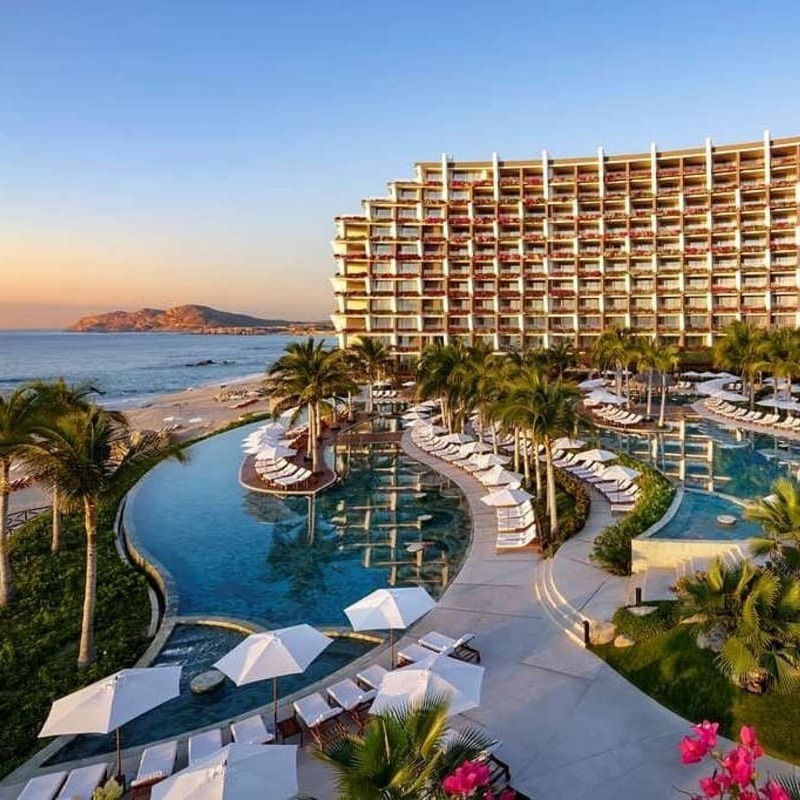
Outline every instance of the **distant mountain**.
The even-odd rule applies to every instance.
[[[226,312],[202,305],[182,305],[165,310],[146,308],[133,312],[119,310],[97,315],[84,316],[66,329],[78,332],[180,332],[203,333],[279,333],[286,332],[299,333],[319,331],[326,332],[331,330],[330,323],[293,321],[277,319],[264,319],[242,314]]]

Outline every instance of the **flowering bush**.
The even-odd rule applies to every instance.
[[[717,737],[718,723],[705,721],[692,727],[697,736],[685,736],[680,742],[681,760],[684,764],[700,763],[708,755],[717,765],[712,774],[699,780],[700,794],[691,794],[692,800],[701,800],[705,798],[738,798],[742,800],[790,800],[790,795],[781,784],[773,780],[768,780],[759,788],[757,781],[758,776],[756,762],[764,754],[753,727],[742,726],[738,744],[725,755],[717,749]]]
[[[490,771],[486,764],[476,761],[465,761],[443,780],[442,787],[447,796],[459,798],[481,798],[481,800],[495,800],[495,796],[490,786]],[[514,800],[517,794],[512,790],[507,788],[498,795],[497,800]]]

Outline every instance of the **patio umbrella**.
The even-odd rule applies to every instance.
[[[402,415],[402,419],[407,421],[426,420],[428,419],[431,413],[429,410],[419,409],[412,409]]]
[[[509,488],[507,487],[480,498],[480,501],[486,505],[496,507],[507,507],[518,506],[534,497],[534,496],[519,488]]]
[[[153,786],[151,793],[151,800],[247,800],[257,797],[261,800],[287,800],[298,793],[297,764],[297,745],[253,745],[232,743],[214,753]]]
[[[302,673],[317,656],[332,643],[332,639],[306,624],[302,624],[250,635],[213,665],[239,686],[269,679],[273,679],[273,701],[274,721],[277,726],[277,680],[280,676]]]
[[[599,388],[603,386],[605,382],[605,378],[596,378],[592,379],[587,379],[583,381],[578,384],[578,388],[589,391]]]
[[[426,698],[444,696],[448,702],[448,715],[453,716],[479,706],[484,668],[444,655],[436,654],[424,660],[387,673],[384,677],[369,712],[375,714],[411,705],[417,705]]]
[[[503,469],[500,465],[495,465],[485,472],[479,473],[475,473],[475,477],[485,486],[499,486],[512,484],[518,488],[523,479],[523,475],[515,472]]]
[[[491,451],[491,447],[483,442],[478,441],[474,441],[461,446],[459,451],[462,456],[466,458],[466,457]]]
[[[589,463],[598,462],[603,463],[614,460],[618,457],[615,453],[605,450],[595,448],[578,453],[575,457],[575,461],[584,461]]]
[[[620,405],[627,402],[625,398],[604,390],[595,390],[588,395],[584,400],[584,404],[588,406],[608,404],[606,405]]]
[[[446,442],[461,445],[475,441],[473,437],[463,433],[453,433],[443,437],[442,440]]]
[[[119,728],[127,722],[179,695],[181,666],[161,666],[160,667],[124,669],[57,700],[52,704],[50,712],[39,734],[39,738],[60,735],[85,734],[106,734],[116,731],[116,775],[120,774],[121,735]]]
[[[390,630],[391,654],[392,665],[394,665],[394,630],[406,628],[434,607],[436,603],[423,587],[405,587],[403,588],[378,589],[343,610],[355,631],[372,630]]]
[[[604,469],[600,475],[604,480],[622,481],[625,480],[632,480],[636,478],[640,475],[640,472],[632,468],[621,465],[613,465]]]
[[[756,402],[759,406],[770,407],[787,410],[795,411],[800,410],[800,402],[792,400],[783,400],[772,398]]]
[[[472,461],[477,467],[487,469],[492,466],[508,464],[511,460],[511,458],[507,456],[491,453],[486,453],[473,456]]]
[[[297,450],[283,445],[276,445],[266,444],[256,454],[256,459],[259,460],[273,460],[272,461],[290,456],[296,455]]]
[[[579,439],[574,439],[567,437],[562,437],[555,440],[552,444],[552,448],[555,450],[561,449],[562,450],[570,450],[579,449],[584,446],[585,446],[586,442]]]

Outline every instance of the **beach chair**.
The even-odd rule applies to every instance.
[[[267,744],[274,741],[275,737],[273,733],[267,729],[261,715],[253,715],[253,716],[231,723],[230,727],[233,741],[240,744],[257,745]]]
[[[467,633],[457,638],[453,638],[435,631],[431,631],[418,639],[420,645],[437,653],[450,655],[465,661],[473,661],[479,664],[481,660],[480,652],[469,644],[476,636],[471,633]]]
[[[104,782],[107,772],[106,763],[88,765],[72,770],[55,800],[74,800],[78,798],[82,800],[90,800],[94,790]]]
[[[346,712],[362,732],[365,725],[364,712],[368,709],[377,693],[376,689],[365,690],[360,687],[352,680],[347,678],[327,688],[328,697]]]
[[[17,800],[53,800],[66,779],[67,775],[67,771],[59,771],[43,775],[41,775],[30,779],[18,796]]]
[[[357,673],[356,678],[360,683],[370,689],[378,690],[388,670],[378,664],[374,664]]]
[[[222,738],[220,729],[216,728],[202,732],[190,737],[188,741],[188,759],[189,767],[213,754],[218,750],[222,748]]]
[[[149,797],[152,786],[171,775],[174,770],[178,743],[176,739],[147,747],[143,752],[141,756],[136,776],[131,782],[130,786],[131,792],[131,800],[145,800]]]
[[[343,707],[330,707],[320,692],[315,692],[294,702],[293,707],[296,715],[305,726],[316,743],[321,746],[323,742],[323,726],[327,723],[335,721],[343,712]]]
[[[404,665],[419,662],[431,657],[432,653],[429,649],[418,644],[412,643],[397,652],[398,665]]]

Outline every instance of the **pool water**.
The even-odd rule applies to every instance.
[[[718,495],[694,491],[686,491],[675,515],[666,525],[649,538],[666,539],[740,540],[752,538],[760,535],[761,529],[758,523],[744,519],[744,509],[741,505]],[[737,521],[733,526],[725,526],[717,523],[717,515],[732,515]]]
[[[178,614],[213,614],[254,621],[270,629],[303,622],[315,625],[348,625],[343,609],[376,588],[420,584],[437,597],[459,566],[469,542],[470,525],[467,505],[457,486],[404,454],[395,443],[342,447],[330,454],[343,480],[312,500],[304,497],[281,498],[250,492],[238,484],[242,440],[250,430],[246,426],[190,447],[188,463],[163,462],[144,478],[125,510],[125,527],[145,556],[150,555],[167,569],[178,588]],[[422,542],[421,558],[406,548]]]
[[[243,639],[245,634],[226,628],[195,625],[177,625],[154,664],[183,665],[180,696],[130,722],[122,728],[122,747],[132,747],[160,739],[181,735],[187,731],[208,725],[270,703],[272,699],[272,682],[264,681],[241,687],[226,679],[219,689],[203,695],[192,694],[189,687],[192,678],[211,668],[214,663]],[[285,696],[323,678],[366,652],[372,647],[370,643],[356,639],[334,638],[333,643],[301,674],[279,678],[279,695]],[[57,753],[48,763],[58,763],[115,751],[115,739],[113,734],[109,736],[81,736]]]

